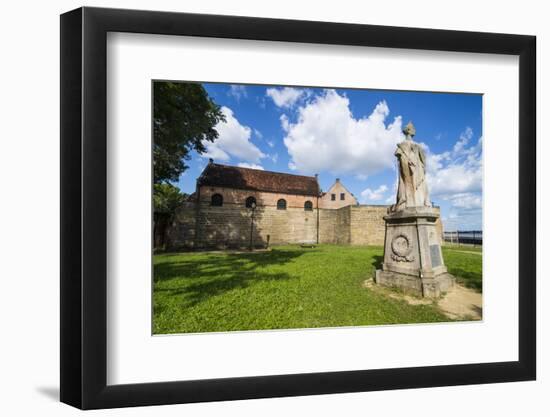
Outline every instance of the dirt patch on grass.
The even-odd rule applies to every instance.
[[[368,288],[376,292],[397,300],[402,300],[406,301],[409,305],[428,305],[434,303],[434,300],[428,298],[424,298],[412,296],[396,288],[383,287],[375,284],[374,280],[371,277],[363,282],[363,287]]]
[[[438,302],[439,308],[449,317],[453,319],[476,320],[482,320],[482,294],[471,289],[455,284],[452,290],[443,296]]]
[[[372,278],[363,281],[363,287],[382,294],[394,299],[406,301],[409,305],[427,305],[435,303],[440,310],[449,318],[455,320],[482,320],[482,294],[456,283],[452,290],[447,293],[437,300],[426,298],[417,297],[406,294],[399,290],[376,285]]]

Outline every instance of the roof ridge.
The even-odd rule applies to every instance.
[[[329,188],[327,191],[327,194],[334,186],[335,188],[336,184],[340,184],[344,190],[354,197],[356,196],[350,191],[347,188],[342,182],[340,179],[337,179]]]
[[[213,165],[218,165],[218,166],[234,168],[248,170],[256,171],[280,175],[288,175],[296,177],[301,177],[310,179],[314,179],[318,178],[314,175],[312,176],[306,175],[294,174],[290,173],[274,171],[262,169],[258,169],[246,167],[242,167],[234,165],[230,165],[217,163],[213,163]]]
[[[318,179],[316,176],[311,176],[297,175],[283,172],[269,171],[210,162],[205,168],[197,180],[197,185],[206,185],[245,189],[292,194],[311,195],[318,195],[320,190]]]

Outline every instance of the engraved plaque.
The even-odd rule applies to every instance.
[[[430,245],[430,254],[432,266],[433,267],[441,266],[442,264],[440,253],[440,248],[438,244],[433,244],[435,245]]]

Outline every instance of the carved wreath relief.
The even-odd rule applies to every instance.
[[[405,233],[401,233],[393,237],[391,244],[392,253],[391,256],[392,259],[397,262],[413,262],[415,259],[414,255],[411,254],[413,247],[411,243],[410,237]]]

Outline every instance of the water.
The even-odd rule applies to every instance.
[[[447,242],[482,245],[483,239],[483,235],[481,230],[476,230],[474,231],[446,231],[443,233],[444,239]]]

